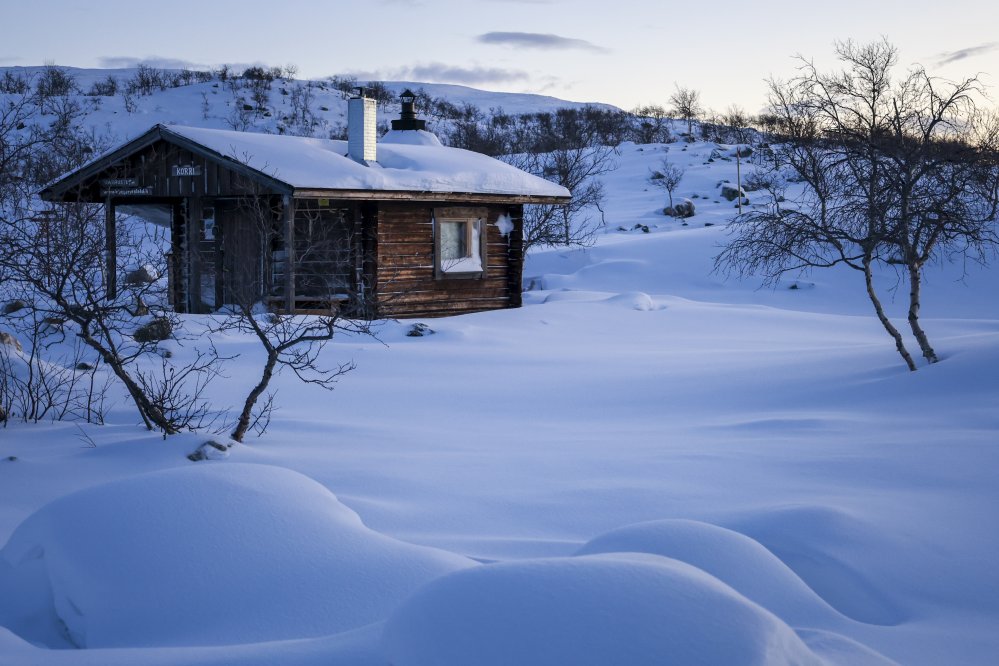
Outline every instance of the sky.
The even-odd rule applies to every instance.
[[[574,101],[610,103],[628,110],[643,104],[666,104],[677,85],[698,90],[705,107],[721,112],[734,105],[753,113],[763,109],[766,99],[766,78],[792,76],[797,53],[814,60],[826,70],[835,65],[832,55],[836,40],[868,42],[885,38],[899,48],[901,65],[921,64],[938,76],[955,79],[979,74],[999,101],[999,5],[985,0],[846,0],[809,7],[799,0],[744,1],[716,0],[708,5],[651,0],[289,0],[262,2],[255,0],[172,0],[155,4],[118,0],[34,0],[30,3],[0,0],[7,29],[0,46],[0,66],[53,64],[91,68],[115,68],[144,63],[159,67],[208,67],[221,64],[296,65],[299,78],[322,78],[336,74],[368,79],[453,83],[497,91],[542,93]]]

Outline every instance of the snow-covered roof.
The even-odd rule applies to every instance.
[[[149,131],[169,140],[172,135],[222,157],[230,159],[299,191],[319,190],[324,191],[499,195],[566,200],[571,196],[567,189],[488,156],[467,150],[443,146],[434,134],[418,131],[389,131],[377,144],[377,162],[368,165],[357,162],[347,156],[347,141],[234,131],[175,125],[157,125]],[[58,182],[87,171],[87,166],[61,178]],[[128,143],[111,151],[108,156],[128,148]]]

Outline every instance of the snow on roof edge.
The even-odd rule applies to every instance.
[[[362,165],[347,157],[346,141],[205,128],[172,124],[157,123],[141,134],[112,148],[77,168],[61,175],[47,183],[38,193],[44,193],[76,175],[81,174],[159,131],[161,136],[170,135],[193,143],[224,160],[231,160],[272,180],[278,181],[293,189],[354,192],[378,192],[510,197],[547,200],[551,203],[567,202],[572,196],[566,188],[523,171],[490,156],[429,141],[400,142],[396,136],[378,143],[379,161],[372,166]]]
[[[568,200],[572,195],[567,189],[483,154],[427,142],[401,143],[392,139],[386,142],[379,141],[377,163],[371,166],[360,164],[347,157],[347,142],[337,140],[169,125],[166,130],[299,190],[324,190],[406,192],[454,194],[504,195]]]

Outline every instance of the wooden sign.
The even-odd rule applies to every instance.
[[[149,186],[144,187],[115,187],[101,190],[101,197],[114,196],[118,197],[123,196],[149,196],[153,195],[153,187]]]
[[[172,167],[172,176],[176,177],[195,176],[200,176],[202,173],[202,169],[200,165],[176,165]]]
[[[105,188],[130,188],[138,186],[138,178],[106,178],[99,181],[100,185]]]

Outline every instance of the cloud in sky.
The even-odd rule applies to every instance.
[[[112,69],[123,68],[136,68],[139,64],[164,69],[202,69],[207,67],[206,65],[182,59],[153,56],[141,58],[126,56],[105,56],[98,59],[100,67]]]
[[[999,42],[991,42],[980,45],[965,48],[954,51],[941,53],[937,57],[937,65],[940,66],[986,54],[999,49]]]
[[[362,80],[409,80],[470,85],[498,84],[529,79],[528,73],[520,70],[474,66],[470,67],[456,66],[439,63],[429,63],[405,67],[387,71],[356,71],[351,74]]]
[[[521,32],[489,32],[478,36],[476,41],[486,44],[511,46],[549,50],[565,50],[572,49],[596,52],[608,52],[606,49],[583,39],[569,38],[553,34]]]
[[[409,68],[410,78],[434,80],[468,84],[501,83],[526,79],[526,72],[510,69],[483,67],[469,67],[451,66],[439,63],[432,63],[424,65],[417,65]]]

